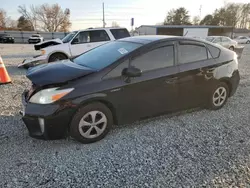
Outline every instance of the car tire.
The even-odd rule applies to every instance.
[[[113,117],[112,113],[108,107],[107,108],[104,104],[97,102],[95,103],[91,103],[79,109],[74,116],[70,125],[70,136],[74,138],[76,140],[80,142],[85,144],[92,143],[98,141],[102,139],[106,136],[110,129],[113,124]],[[100,122],[99,124],[97,123]]]
[[[49,58],[48,62],[51,63],[49,62],[54,62],[66,59],[68,59],[67,56],[62,53],[54,53],[56,54],[52,54]]]
[[[217,110],[223,107],[227,101],[227,100],[229,96],[229,88],[227,84],[223,82],[221,82],[214,87],[209,95],[208,104],[208,108],[212,110]]]
[[[246,43],[247,44],[249,44],[250,43],[249,39]]]
[[[230,50],[234,51],[234,46],[230,46],[229,49]]]

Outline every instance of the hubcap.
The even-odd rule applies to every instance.
[[[104,113],[103,113],[99,111],[91,111],[87,113],[86,113],[80,121],[79,124],[79,131],[82,136],[86,138],[95,138],[99,136],[103,133],[106,128],[107,124],[107,118]]]
[[[219,106],[223,105],[225,101],[227,96],[227,92],[225,88],[224,87],[220,87],[214,92],[213,99],[213,104],[218,107]]]

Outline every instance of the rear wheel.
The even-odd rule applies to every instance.
[[[229,94],[229,89],[227,84],[223,82],[220,82],[212,91],[209,96],[208,107],[209,109],[213,110],[217,110],[223,107],[227,101]]]
[[[249,44],[250,43],[249,39],[246,43],[247,44]]]
[[[104,104],[100,103],[91,103],[81,108],[74,116],[70,126],[70,135],[78,141],[87,144],[85,143],[90,143],[98,141],[105,137],[109,131],[113,123],[113,117],[111,111]]]
[[[67,59],[67,56],[65,54],[61,53],[54,53],[56,54],[52,54],[49,58],[48,62],[53,62],[62,60]]]

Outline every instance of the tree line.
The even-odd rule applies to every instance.
[[[201,21],[199,16],[194,16],[192,21],[190,17],[188,10],[187,10],[183,7],[181,7],[177,9],[173,9],[168,12],[166,17],[164,21],[164,25],[205,25],[226,26],[231,26],[239,28],[249,28],[250,26],[250,3],[244,3],[246,4],[238,3],[227,3],[229,4],[225,4],[222,8],[217,9],[211,14],[206,15]]]
[[[0,9],[0,29],[11,30],[35,31],[61,32],[68,32],[71,26],[70,17],[70,10],[68,9],[63,10],[58,4],[51,4],[53,5],[45,4],[41,4],[43,5],[38,5],[36,6],[32,5],[28,8],[24,5],[22,5],[18,6],[18,11],[21,15],[18,19],[17,21],[13,20],[9,17],[7,15],[6,11],[2,9]]]
[[[58,4],[44,4],[36,6],[32,5],[27,8],[25,5],[18,6],[18,11],[21,15],[17,21],[13,20],[7,16],[6,10],[0,9],[0,29],[10,30],[37,31],[42,31],[55,32],[59,31],[64,32],[68,32],[71,26],[70,17],[70,10],[68,9],[63,10]],[[173,9],[168,12],[166,17],[163,23],[165,25],[204,25],[227,26],[231,26],[239,28],[250,28],[250,3],[229,3],[216,10],[211,14],[206,15],[202,20],[199,16],[194,16],[192,20],[189,14],[188,10],[183,7]],[[113,23],[116,25],[118,23]]]

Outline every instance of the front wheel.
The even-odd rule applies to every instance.
[[[111,111],[103,104],[98,102],[96,103],[92,103],[85,106],[80,109],[74,116],[70,126],[70,135],[78,141],[85,144],[90,143],[92,143],[100,140],[106,136],[110,129],[110,128],[113,124],[113,117]]]
[[[215,86],[214,88],[211,92],[209,96],[208,107],[209,109],[213,110],[217,110],[223,107],[227,101],[229,94],[229,89],[227,84],[223,82],[222,82]]]
[[[249,39],[246,43],[247,44],[249,44],[250,43]]]

